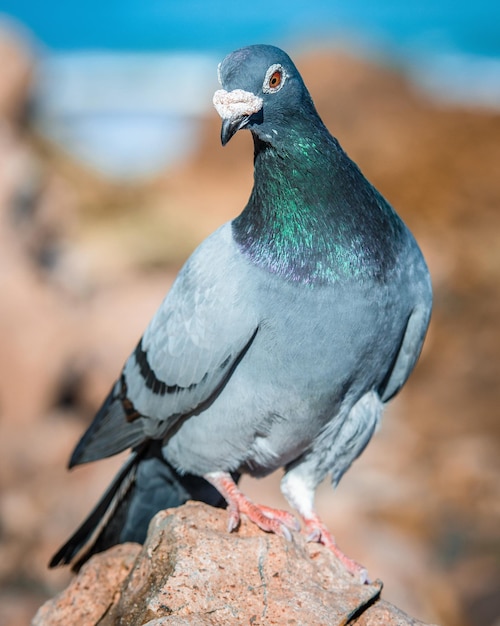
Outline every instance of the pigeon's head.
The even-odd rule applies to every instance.
[[[221,141],[224,146],[237,131],[243,128],[249,129],[263,141],[271,143],[279,137],[280,131],[295,118],[300,115],[315,112],[313,103],[298,71],[288,55],[280,49],[270,45],[254,45],[237,50],[225,57],[218,67],[218,76],[222,89],[215,92],[213,100],[216,109],[222,119]]]

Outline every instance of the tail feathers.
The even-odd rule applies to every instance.
[[[104,530],[107,524],[121,502],[126,498],[127,494],[133,483],[141,454],[140,452],[133,452],[122,467],[100,500],[84,521],[69,539],[52,558],[49,564],[50,568],[71,563],[78,554],[89,544],[94,545]],[[90,557],[89,555],[80,559],[82,563]],[[73,568],[76,572],[82,564],[76,568],[76,563]]]
[[[142,426],[141,420],[127,421],[127,417],[120,398],[121,386],[121,381],[117,381],[96,415],[92,423],[77,445],[70,459],[69,468],[85,463],[112,456],[128,448],[134,447],[142,443],[145,438]]]
[[[179,506],[191,499],[199,500],[216,507],[226,507],[225,500],[215,488],[202,478],[192,475],[181,475],[162,457],[160,441],[148,441],[133,452],[97,505],[78,529],[53,557],[48,566],[52,567],[72,563],[72,570],[77,571],[93,554],[103,551],[116,544],[131,541],[141,543],[145,540],[150,520],[158,511]],[[239,476],[234,474],[233,478],[237,481]]]

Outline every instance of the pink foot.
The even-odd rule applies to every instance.
[[[307,533],[307,541],[320,543],[332,551],[335,555],[343,564],[349,572],[363,584],[370,584],[367,569],[355,561],[346,556],[337,545],[334,538],[320,519],[315,515],[304,519],[305,525],[305,529]]]
[[[291,540],[292,537],[289,529],[295,530],[299,530],[300,527],[295,517],[291,514],[285,511],[262,505],[257,505],[252,502],[241,492],[229,474],[221,472],[205,475],[205,479],[209,482],[221,493],[228,503],[229,518],[228,523],[228,531],[231,532],[237,528],[240,522],[240,517],[243,512],[250,520],[263,530],[267,532],[271,532]]]

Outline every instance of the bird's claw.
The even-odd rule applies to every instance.
[[[335,554],[349,572],[352,575],[362,584],[368,584],[371,582],[369,578],[367,569],[343,553],[337,545],[335,539],[320,520],[315,518],[305,520],[306,531],[309,531],[305,538],[309,542],[321,543]]]
[[[232,532],[239,526],[241,518],[241,513],[245,514],[251,521],[264,531],[273,533],[283,537],[288,541],[292,540],[291,530],[299,530],[300,527],[295,517],[290,513],[262,505],[256,505],[248,500],[244,505],[239,508],[231,506],[229,511],[228,526],[228,532]]]
[[[230,533],[236,530],[240,523],[240,514],[238,509],[234,507],[229,507],[229,512],[227,528],[228,532]]]
[[[300,527],[296,518],[289,512],[273,508],[263,505],[256,505],[241,492],[230,475],[224,472],[214,472],[216,473],[206,474],[205,478],[223,495],[227,502],[229,515],[228,522],[228,531],[232,532],[239,526],[242,514],[246,515],[250,520],[263,530],[267,532],[271,532],[283,537],[288,540],[293,539],[290,530],[299,530]]]
[[[284,510],[279,509],[275,509],[264,505],[258,505],[258,507],[264,515],[270,519],[277,520],[284,526],[288,529],[295,531],[300,531],[300,524],[296,517],[292,514]]]
[[[306,535],[306,541],[312,543],[321,543],[321,533],[318,529],[314,529]]]

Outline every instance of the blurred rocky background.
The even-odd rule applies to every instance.
[[[66,473],[66,460],[182,264],[197,243],[244,207],[252,184],[251,136],[242,132],[223,151],[219,141],[220,122],[210,108],[211,94],[216,87],[216,63],[232,48],[265,39],[281,45],[293,54],[325,122],[372,182],[389,199],[416,235],[430,266],[435,289],[435,308],[429,335],[419,366],[401,395],[390,405],[378,434],[335,492],[326,483],[318,493],[318,506],[343,549],[385,582],[383,597],[419,619],[448,626],[498,626],[500,622],[500,200],[500,66],[493,61],[480,65],[486,79],[479,83],[476,58],[462,82],[457,81],[457,59],[440,56],[438,61],[404,62],[350,48],[348,52],[327,45],[324,24],[321,45],[308,46],[271,30],[243,37],[239,30],[217,53],[147,54],[54,54],[11,18],[1,21],[0,40],[0,625],[25,626],[42,603],[65,586],[71,577],[66,570],[48,571],[48,558],[89,511],[124,458],[114,458]],[[277,475],[261,481],[245,480],[247,493],[260,502],[282,506]]]

